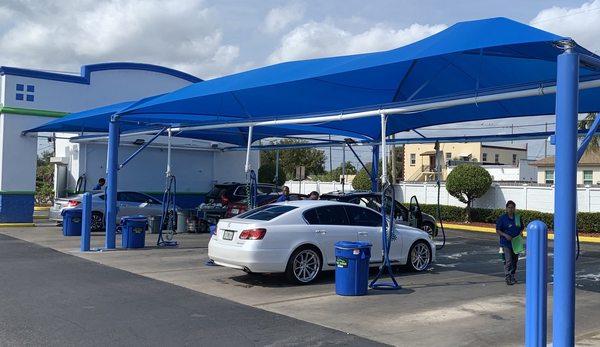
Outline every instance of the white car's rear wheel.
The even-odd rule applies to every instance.
[[[102,213],[94,211],[91,215],[91,221],[90,225],[91,231],[95,232],[104,230],[104,218]]]
[[[432,260],[431,250],[429,246],[426,242],[422,241],[416,241],[411,247],[409,254],[409,258],[407,263],[411,269],[411,270],[419,272],[428,268]]]
[[[298,284],[307,284],[313,282],[319,274],[322,266],[321,257],[318,251],[312,247],[303,247],[294,251],[287,264],[286,273],[287,278],[291,281]]]

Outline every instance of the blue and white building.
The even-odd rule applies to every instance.
[[[82,66],[80,74],[59,73],[8,67],[0,67],[0,223],[31,223],[33,217],[38,137],[33,135],[22,135],[22,131],[42,125],[52,119],[70,113],[125,101],[135,100],[172,91],[202,80],[183,72],[155,65],[132,63],[105,63]],[[172,173],[178,177],[178,191],[182,204],[191,206],[201,202],[203,194],[217,181],[242,181],[246,179],[243,171],[245,152],[222,152],[223,145],[192,140],[186,142],[174,143],[172,162]],[[76,190],[78,181],[88,189],[92,188],[100,177],[105,177],[106,163],[106,145],[104,140],[72,142],[71,135],[56,133],[56,149],[54,161],[56,165],[55,180],[56,195],[63,196]],[[150,146],[120,171],[119,189],[159,194],[163,190],[166,164],[166,151],[164,143],[159,142]],[[144,137],[122,138],[119,156],[121,162],[137,149]],[[253,166],[257,168],[258,154],[253,152],[252,158]]]

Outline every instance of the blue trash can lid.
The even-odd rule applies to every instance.
[[[82,209],[78,208],[79,209],[73,208],[66,208],[61,211],[61,214],[63,217],[68,214],[71,216],[81,216],[82,214]]]
[[[147,217],[143,215],[134,215],[130,216],[123,216],[121,219],[121,223],[128,222],[126,221],[139,222],[147,222]]]
[[[373,245],[369,242],[357,241],[359,242],[349,241],[339,241],[335,243],[335,247],[339,249],[346,249],[369,248]]]

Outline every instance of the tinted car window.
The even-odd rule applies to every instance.
[[[250,211],[239,216],[238,218],[268,221],[273,219],[288,212],[297,208],[298,207],[290,206],[272,205],[268,205]]]
[[[127,192],[126,195],[126,200],[130,202],[141,203],[145,203],[152,199],[149,197],[139,193],[133,192]]]
[[[345,206],[346,211],[351,225],[362,226],[370,226],[372,227],[381,226],[382,219],[381,215],[369,209],[365,208],[350,206]]]
[[[324,225],[348,225],[349,222],[344,209],[344,206],[334,205],[332,206],[324,206],[316,208],[317,215],[319,220],[319,224]]]
[[[308,223],[312,225],[319,224],[319,220],[318,218],[316,209],[313,208],[304,212],[303,215],[305,219]]]

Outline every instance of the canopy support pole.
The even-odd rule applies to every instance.
[[[379,145],[374,145],[372,148],[372,162],[370,178],[371,178],[371,191],[373,192],[377,192],[378,190],[377,177],[378,179],[378,173],[379,151]]]
[[[280,154],[279,150],[276,150],[275,157],[275,184],[277,187],[279,180],[279,154]]]
[[[116,249],[116,221],[118,212],[117,207],[118,168],[118,152],[120,133],[120,125],[118,121],[118,116],[114,115],[111,119],[109,126],[109,134],[107,150],[107,164],[106,169],[107,185],[105,193],[106,204],[105,225],[105,249]]]
[[[142,151],[155,141],[166,129],[167,128],[163,128],[162,130],[158,132],[155,136],[145,143],[129,157],[121,164],[120,164],[118,170],[122,169],[125,165],[133,159]]]
[[[357,159],[363,168],[369,176],[370,177],[371,177],[371,173],[364,163],[353,148],[349,142],[346,142],[347,147],[348,147]]]
[[[250,162],[249,164],[250,158],[250,153],[252,141],[253,130],[253,126],[249,126],[247,144],[246,156],[245,165],[245,173],[248,173],[250,169]]]
[[[556,118],[556,154],[555,177],[555,210],[554,223],[555,227],[554,252],[553,342],[555,346],[574,346],[575,295],[575,276],[576,186],[578,101],[579,65],[579,56],[568,48],[564,53],[558,56],[557,75]]]
[[[382,165],[381,182],[382,186],[388,183],[387,170],[387,166],[388,154],[386,140],[386,130],[387,116],[382,113],[381,116],[381,155]]]
[[[172,131],[170,127],[167,131],[168,133],[167,152],[167,159],[166,176],[167,178],[171,176],[171,155],[172,135]]]
[[[584,154],[592,138],[598,129],[598,128],[600,124],[600,116],[596,115],[596,117],[588,132],[582,141],[581,145],[579,147],[577,154],[577,162],[579,162]]]
[[[346,167],[345,148],[346,147],[345,144],[342,148],[342,193],[345,193],[346,175]]]

